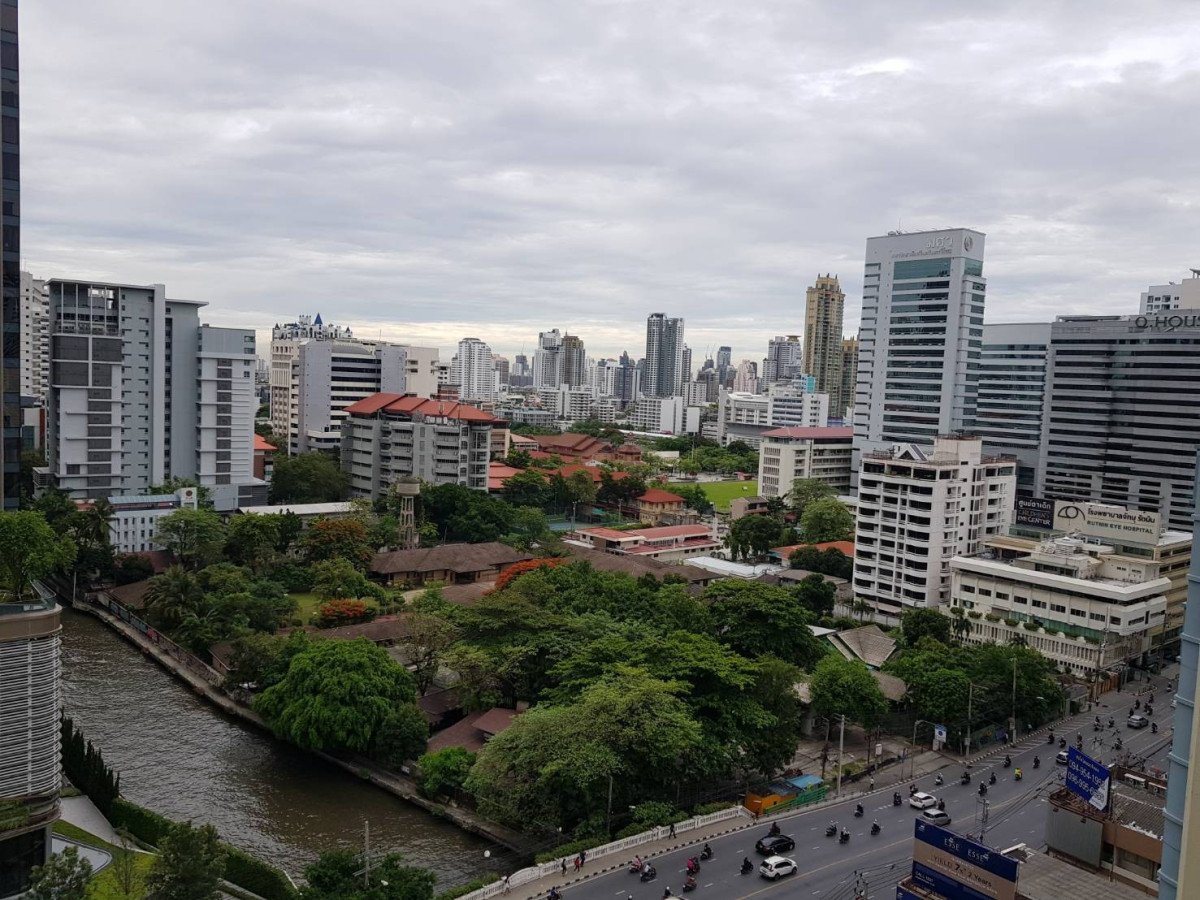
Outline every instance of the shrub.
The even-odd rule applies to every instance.
[[[638,804],[633,811],[634,821],[645,829],[650,827],[670,824],[688,818],[685,814],[675,808],[672,804],[662,801],[649,801]]]
[[[124,827],[138,840],[151,846],[157,846],[173,823],[165,817],[119,798],[113,802],[109,818],[114,827]]]
[[[977,620],[982,617],[982,613],[978,611],[974,610],[970,610],[967,612],[967,616],[972,619]]]
[[[1027,622],[1022,623],[1022,627],[1029,631],[1036,631],[1040,626],[1035,622],[1025,621]]]
[[[987,621],[996,623],[1001,621],[1001,617],[997,615],[989,613],[985,616]]]
[[[321,605],[314,617],[314,623],[319,628],[328,628],[360,623],[373,620],[377,614],[377,607],[362,600],[344,599],[338,599],[329,601]]]
[[[422,755],[417,762],[421,772],[421,788],[428,795],[434,797],[455,789],[461,788],[476,758],[476,754],[459,747],[447,747],[440,750]]]
[[[1012,618],[1008,618],[1004,620],[1006,625],[1013,628],[1017,627],[1019,623],[1016,619]]]
[[[488,875],[475,879],[457,887],[449,889],[436,895],[434,900],[452,900],[501,880],[498,873],[489,873]]]
[[[112,804],[119,795],[119,777],[105,763],[101,752],[95,748],[90,741],[86,741],[81,731],[74,727],[72,719],[63,716],[60,725],[63,770],[73,785],[89,797],[102,814],[108,815]]]
[[[692,815],[697,817],[725,810],[735,805],[732,801],[718,801],[696,806],[692,811]]]
[[[224,879],[268,900],[291,900],[297,895],[284,873],[262,861],[235,848],[226,846]]]
[[[591,838],[574,841],[555,848],[548,852],[536,855],[535,862],[539,864],[553,861],[564,857],[571,858],[575,856],[582,850],[588,850],[606,843],[608,839],[603,836],[596,836]]]

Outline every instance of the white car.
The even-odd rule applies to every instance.
[[[937,802],[937,798],[930,794],[922,792],[916,792],[910,796],[909,804],[912,808],[919,809],[926,809],[936,806]]]
[[[951,817],[944,811],[933,809],[927,809],[922,812],[921,816],[922,820],[928,823],[939,826],[948,826],[951,822]]]
[[[775,880],[783,876],[795,873],[797,869],[795,862],[791,859],[779,856],[772,856],[762,861],[759,868],[760,875],[766,879]]]

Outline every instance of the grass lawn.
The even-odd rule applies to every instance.
[[[308,623],[310,619],[315,613],[319,604],[319,600],[314,593],[297,592],[288,595],[298,602],[298,609],[296,615],[299,616],[304,623]]]
[[[709,482],[699,482],[699,486],[713,503],[718,511],[728,511],[731,500],[737,497],[752,497],[758,494],[758,483],[756,479],[752,481]]]
[[[113,866],[109,865],[96,876],[89,881],[87,897],[91,900],[125,900],[126,896],[120,889]],[[55,823],[54,832],[63,836],[107,850],[115,856],[121,852],[120,848],[115,847],[92,834],[70,823],[61,820]],[[135,856],[138,875],[143,882],[153,862],[154,854],[137,852]]]

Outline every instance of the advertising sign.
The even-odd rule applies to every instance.
[[[1127,509],[1121,506],[1060,500],[1055,502],[1054,517],[1054,528],[1063,531],[1072,531],[1102,539],[1106,538],[1146,543],[1156,543],[1162,531],[1162,518],[1159,513]]]
[[[1110,770],[1074,747],[1069,747],[1065,785],[1068,790],[1080,797],[1102,812],[1108,805],[1110,781]]]
[[[1019,863],[983,845],[919,819],[915,823],[915,830],[913,878],[917,883],[943,894],[954,900],[1015,900]]]
[[[1054,501],[1038,498],[1017,497],[1014,502],[1014,524],[1040,528],[1052,529],[1054,525]]]

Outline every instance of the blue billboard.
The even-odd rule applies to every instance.
[[[1016,882],[1019,865],[1018,861],[1005,856],[997,851],[941,827],[916,818],[915,823],[915,837],[917,841],[928,844],[961,860],[997,876],[1004,881]]]
[[[1019,863],[985,846],[945,829],[917,819],[915,823],[912,876],[913,882],[920,887],[936,892],[949,900],[1015,900]]]
[[[913,863],[912,880],[914,884],[927,890],[932,891],[948,900],[996,900],[991,895],[975,889],[959,881],[952,877],[920,863]],[[909,896],[914,896],[910,891]]]
[[[1068,790],[1082,798],[1095,808],[1102,811],[1107,808],[1111,781],[1110,770],[1074,747],[1070,747],[1068,753],[1068,759],[1065,784]]]

